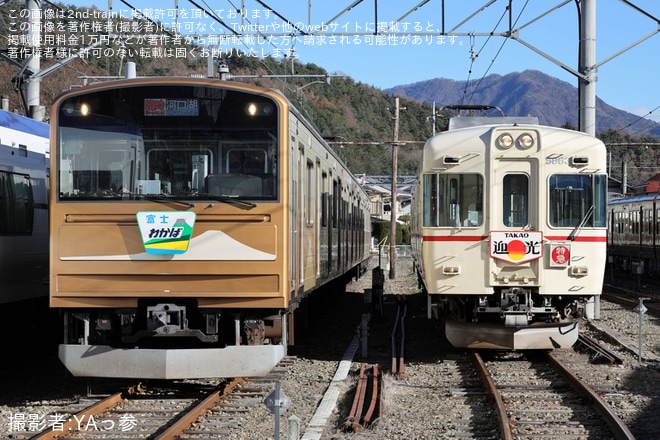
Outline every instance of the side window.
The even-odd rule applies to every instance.
[[[33,225],[33,208],[32,191],[29,176],[4,172],[0,172],[0,235],[19,234],[31,234]]]
[[[438,195],[438,174],[432,174],[430,175],[424,175],[423,180],[424,189],[423,194],[424,194],[423,207],[423,225],[429,227],[433,227],[437,226]]]
[[[606,227],[607,223],[607,176],[600,174],[593,176],[594,188],[594,205],[595,207],[593,215],[593,227]]]
[[[503,209],[503,224],[508,227],[522,228],[528,224],[529,190],[529,180],[528,176],[521,174],[509,174],[504,177],[503,182],[503,199],[502,203]]]

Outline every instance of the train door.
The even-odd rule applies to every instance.
[[[314,162],[309,158],[303,158],[304,162],[304,201],[304,212],[302,217],[303,241],[301,251],[303,257],[302,261],[303,267],[302,282],[306,291],[312,289],[316,282],[317,270],[316,251],[318,244],[316,229],[317,225],[316,217],[317,213],[316,204],[317,197],[316,184],[317,178],[315,172]]]
[[[320,248],[321,276],[324,278],[328,276],[330,271],[330,205],[330,190],[328,173],[322,170],[321,177],[321,194],[320,231]]]
[[[339,203],[340,198],[339,189],[336,179],[332,178],[332,192],[330,196],[330,210],[331,214],[329,230],[330,269],[329,270],[330,274],[336,273],[338,257],[338,227],[339,223],[338,218]]]
[[[289,226],[289,233],[287,234],[289,238],[288,247],[289,261],[288,259],[289,268],[290,284],[289,288],[291,293],[292,299],[298,294],[298,288],[300,276],[299,251],[299,223],[298,217],[301,207],[300,202],[300,152],[296,141],[297,137],[292,134],[289,149],[289,199],[288,204]],[[298,133],[298,121],[292,118],[290,122],[292,125],[292,133]]]
[[[321,163],[320,158],[317,157],[315,165],[315,186],[314,197],[316,197],[315,213],[314,217],[315,221],[315,240],[317,245],[315,246],[316,260],[316,277],[317,279],[321,277],[322,269],[322,219],[323,213],[322,215],[323,208],[318,203],[322,204],[323,194]]]
[[[320,210],[318,204],[320,197],[320,171],[321,167],[320,158],[317,157],[315,162],[311,162],[310,177],[310,182],[308,196],[309,205],[308,224],[312,229],[312,239],[311,251],[313,254],[314,278],[317,279],[320,277],[320,266],[321,262],[320,249]]]
[[[340,273],[342,268],[343,262],[343,255],[344,251],[343,246],[343,237],[342,230],[344,227],[344,213],[343,190],[342,180],[338,179],[336,196],[337,212],[337,264],[336,268]]]
[[[305,206],[304,200],[305,196],[304,180],[305,178],[305,167],[304,144],[300,141],[295,156],[295,176],[293,183],[294,193],[292,199],[292,207],[291,216],[292,226],[291,230],[293,239],[291,248],[292,256],[294,287],[296,291],[293,295],[297,296],[301,294],[304,284],[304,251],[303,247],[304,239],[304,215],[303,211]]]
[[[511,160],[498,157],[491,169],[492,182],[489,186],[492,190],[490,226],[490,256],[491,272],[495,275],[495,284],[505,284],[512,279],[519,279],[534,283],[538,282],[538,266],[542,252],[542,227],[545,223],[540,216],[540,208],[543,202],[543,196],[539,191],[542,182],[538,182],[538,166],[536,160],[518,157]]]

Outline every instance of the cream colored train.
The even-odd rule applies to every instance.
[[[428,295],[429,315],[443,320],[447,340],[456,347],[507,349],[548,349],[571,346],[577,339],[579,318],[595,314],[594,298],[601,293],[606,257],[607,181],[605,147],[602,142],[581,132],[538,125],[534,118],[463,117],[453,118],[449,130],[430,138],[424,147],[422,165],[412,204],[413,253],[420,281]]]
[[[266,374],[286,354],[287,346],[293,344],[294,312],[309,294],[332,281],[341,290],[349,277],[359,274],[369,254],[370,224],[369,201],[363,189],[326,143],[279,92],[233,82],[184,78],[140,78],[98,84],[65,92],[55,100],[51,114],[51,239],[50,304],[63,311],[65,335],[58,356],[75,376],[155,378],[231,377]]]

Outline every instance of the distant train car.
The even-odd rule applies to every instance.
[[[4,110],[0,110],[0,304],[17,303],[38,298],[46,299],[48,295],[48,174],[49,162],[46,156],[49,146],[48,133],[48,125]]]
[[[608,204],[609,226],[607,255],[612,268],[633,275],[646,275],[656,277],[660,274],[660,266],[659,262],[660,254],[660,202],[658,198],[660,194],[642,194],[619,198],[611,199]]]
[[[424,148],[421,170],[413,199],[412,229],[413,253],[420,280],[429,296],[429,314],[443,319],[448,341],[456,347],[507,349],[549,349],[573,345],[578,335],[578,318],[593,311],[592,298],[600,294],[604,274],[606,247],[606,151],[602,142],[583,133],[533,124],[526,120],[491,118],[476,118],[474,123],[462,116],[457,128],[439,134],[428,140]]]
[[[294,312],[311,292],[333,281],[342,289],[350,277],[359,273],[369,255],[370,224],[369,201],[361,186],[321,137],[279,92],[238,83],[192,78],[151,78],[102,83],[64,93],[55,100],[51,114],[52,130],[51,265],[51,307],[62,309],[67,333],[59,351],[60,358],[73,375],[172,379],[179,378],[265,375],[285,354],[287,345],[293,345]]]

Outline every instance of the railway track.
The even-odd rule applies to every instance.
[[[660,300],[657,296],[648,294],[648,292],[643,293],[625,288],[608,285],[603,287],[602,298],[607,300],[630,307],[636,307],[640,304],[640,299],[644,299],[644,305],[650,313],[660,315]]]
[[[439,336],[436,326],[426,319],[423,299],[412,295],[407,298],[405,376],[400,379],[390,372],[391,345],[394,316],[397,306],[396,295],[391,295],[386,316],[370,323],[370,354],[357,362],[352,355],[344,358],[334,352],[335,348],[345,350],[343,343],[331,344],[338,339],[337,316],[345,316],[334,312],[330,325],[319,326],[328,330],[321,339],[316,333],[313,339],[302,340],[310,351],[297,350],[299,359],[281,380],[282,389],[293,403],[285,416],[297,416],[305,439],[344,438],[351,402],[345,401],[353,392],[346,380],[346,374],[339,376],[336,360],[341,358],[346,371],[360,371],[360,363],[379,366],[384,403],[377,423],[360,425],[361,433],[354,433],[355,438],[378,438],[384,440],[404,438],[455,438],[470,439],[503,438],[491,399],[468,352],[450,349]],[[614,347],[614,352],[623,354],[623,364],[602,361],[580,351],[560,350],[554,353],[577,374],[589,381],[592,388],[615,409],[639,440],[657,439],[658,394],[654,385],[660,375],[657,365],[644,365],[638,369],[636,361]],[[263,384],[253,380],[239,385],[223,407],[217,406],[195,421],[193,430],[186,431],[184,438],[215,438],[227,432],[226,438],[261,438],[272,435],[274,417],[263,404],[264,398],[272,389],[274,379],[266,379]],[[529,387],[520,387],[520,402],[527,402],[532,406],[541,406],[536,382],[545,378],[530,379],[515,370],[507,370],[517,382],[534,384]],[[51,414],[43,409],[43,398],[39,395],[33,399],[41,405],[25,410],[25,403],[19,401],[9,423],[21,416]],[[316,414],[325,393],[335,395],[322,420]],[[502,426],[520,427],[524,417],[533,415],[530,410],[519,420],[506,414]],[[30,438],[31,432],[16,426],[8,430],[14,438]],[[607,425],[600,421],[605,433],[592,434],[583,438],[618,438],[607,431]],[[537,419],[526,425],[529,431],[543,428],[543,419]],[[72,433],[81,438],[118,438],[111,435],[93,437],[87,432]],[[575,394],[573,398],[577,406],[586,405],[590,400]],[[548,415],[561,412],[559,403],[552,402]],[[576,415],[570,422],[579,426],[579,419]],[[80,405],[87,406],[93,402],[86,398]],[[355,319],[346,321],[355,330]],[[71,408],[70,417],[82,408]],[[572,438],[548,434],[548,438]],[[316,340],[324,340],[324,345],[313,345]],[[139,438],[157,438],[155,433]],[[163,420],[161,426],[175,423]],[[398,334],[394,339],[397,345],[401,339]],[[617,315],[610,319],[621,319],[617,308]],[[608,305],[603,314],[611,313]],[[361,304],[362,298],[358,296],[356,304]],[[522,434],[519,438],[535,438]]]
[[[531,439],[552,438],[573,439],[594,438],[635,439],[632,434],[611,408],[587,384],[583,382],[549,352],[537,353],[488,353],[488,360],[484,361],[479,354],[473,354],[480,367],[483,379],[495,401],[502,438],[507,439]]]
[[[440,410],[446,411],[449,422],[446,426],[447,435],[452,438],[475,439],[501,438],[500,434],[501,430],[500,425],[494,417],[493,402],[492,397],[482,382],[477,365],[467,352],[457,352],[444,355],[442,361],[438,366],[437,385],[446,407]]]
[[[82,401],[82,410],[80,404],[59,409],[48,417],[52,423],[30,439],[39,440],[72,438],[97,439],[145,439],[154,439],[220,438],[229,434],[230,430],[240,425],[241,417],[255,406],[261,404],[279,379],[285,374],[296,359],[289,357],[284,359],[266,377],[252,378],[238,378],[226,381],[214,386],[197,383],[169,383],[165,386],[137,385],[103,398]]]

